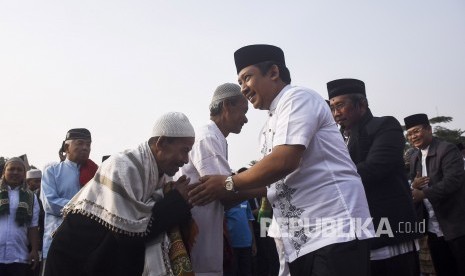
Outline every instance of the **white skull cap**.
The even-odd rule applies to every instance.
[[[167,137],[195,137],[195,132],[193,127],[188,119],[186,115],[180,112],[168,112],[159,117],[156,121],[154,125],[152,133],[152,137],[166,136]]]
[[[210,106],[223,100],[227,98],[238,96],[241,96],[241,88],[239,85],[232,83],[224,83],[216,88],[211,101]]]
[[[28,171],[27,171],[26,175],[26,179],[37,178],[41,178],[42,176],[42,172],[38,169],[32,169]]]

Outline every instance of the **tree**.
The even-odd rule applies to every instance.
[[[450,142],[454,144],[463,143],[465,142],[465,137],[461,135],[465,133],[465,131],[464,131],[460,129],[449,129],[445,127],[438,125],[437,125],[433,127],[433,134],[434,136],[446,141]],[[451,122],[453,120],[452,117],[440,116],[436,116],[438,117],[434,117],[429,120],[431,125]]]

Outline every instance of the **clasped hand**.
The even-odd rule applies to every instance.
[[[189,185],[188,189],[189,189],[188,195],[189,203],[195,206],[202,206],[207,204],[215,200],[219,200],[226,196],[228,192],[225,189],[224,184],[227,176],[223,175],[207,175],[209,176],[204,176],[199,179],[199,182],[194,185]]]
[[[430,179],[429,177],[425,176],[424,177],[420,176],[420,173],[417,173],[416,178],[415,176],[414,180],[411,185],[413,189],[421,189],[425,187],[427,187],[428,184]]]

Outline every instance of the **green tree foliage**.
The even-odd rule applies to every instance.
[[[465,131],[464,131],[460,129],[449,129],[443,126],[434,124],[448,123],[452,121],[453,119],[452,117],[442,116],[438,116],[430,119],[430,123],[433,127],[433,135],[443,140],[448,141],[454,144],[463,143],[465,142],[465,137],[461,135],[465,133]]]
[[[452,121],[453,119],[452,117],[444,116],[436,116],[438,117],[434,117],[430,119],[429,120],[430,124],[444,123],[448,123]]]

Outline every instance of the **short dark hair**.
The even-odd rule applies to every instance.
[[[274,61],[264,61],[266,62],[261,62],[254,65],[259,69],[262,74],[263,75],[264,75],[270,70],[273,65],[275,65],[278,67],[279,73],[281,79],[284,83],[289,84],[291,83],[290,71],[288,69],[284,64]]]
[[[209,107],[210,111],[210,116],[215,116],[220,115],[223,109],[223,103],[226,102],[230,103],[231,105],[235,106],[243,96],[242,95],[238,95],[238,96],[229,97],[210,105]]]
[[[360,105],[362,102],[366,102],[366,103],[368,107],[368,101],[365,95],[358,93],[351,93],[353,94],[348,94],[348,96],[351,101],[356,107]]]

